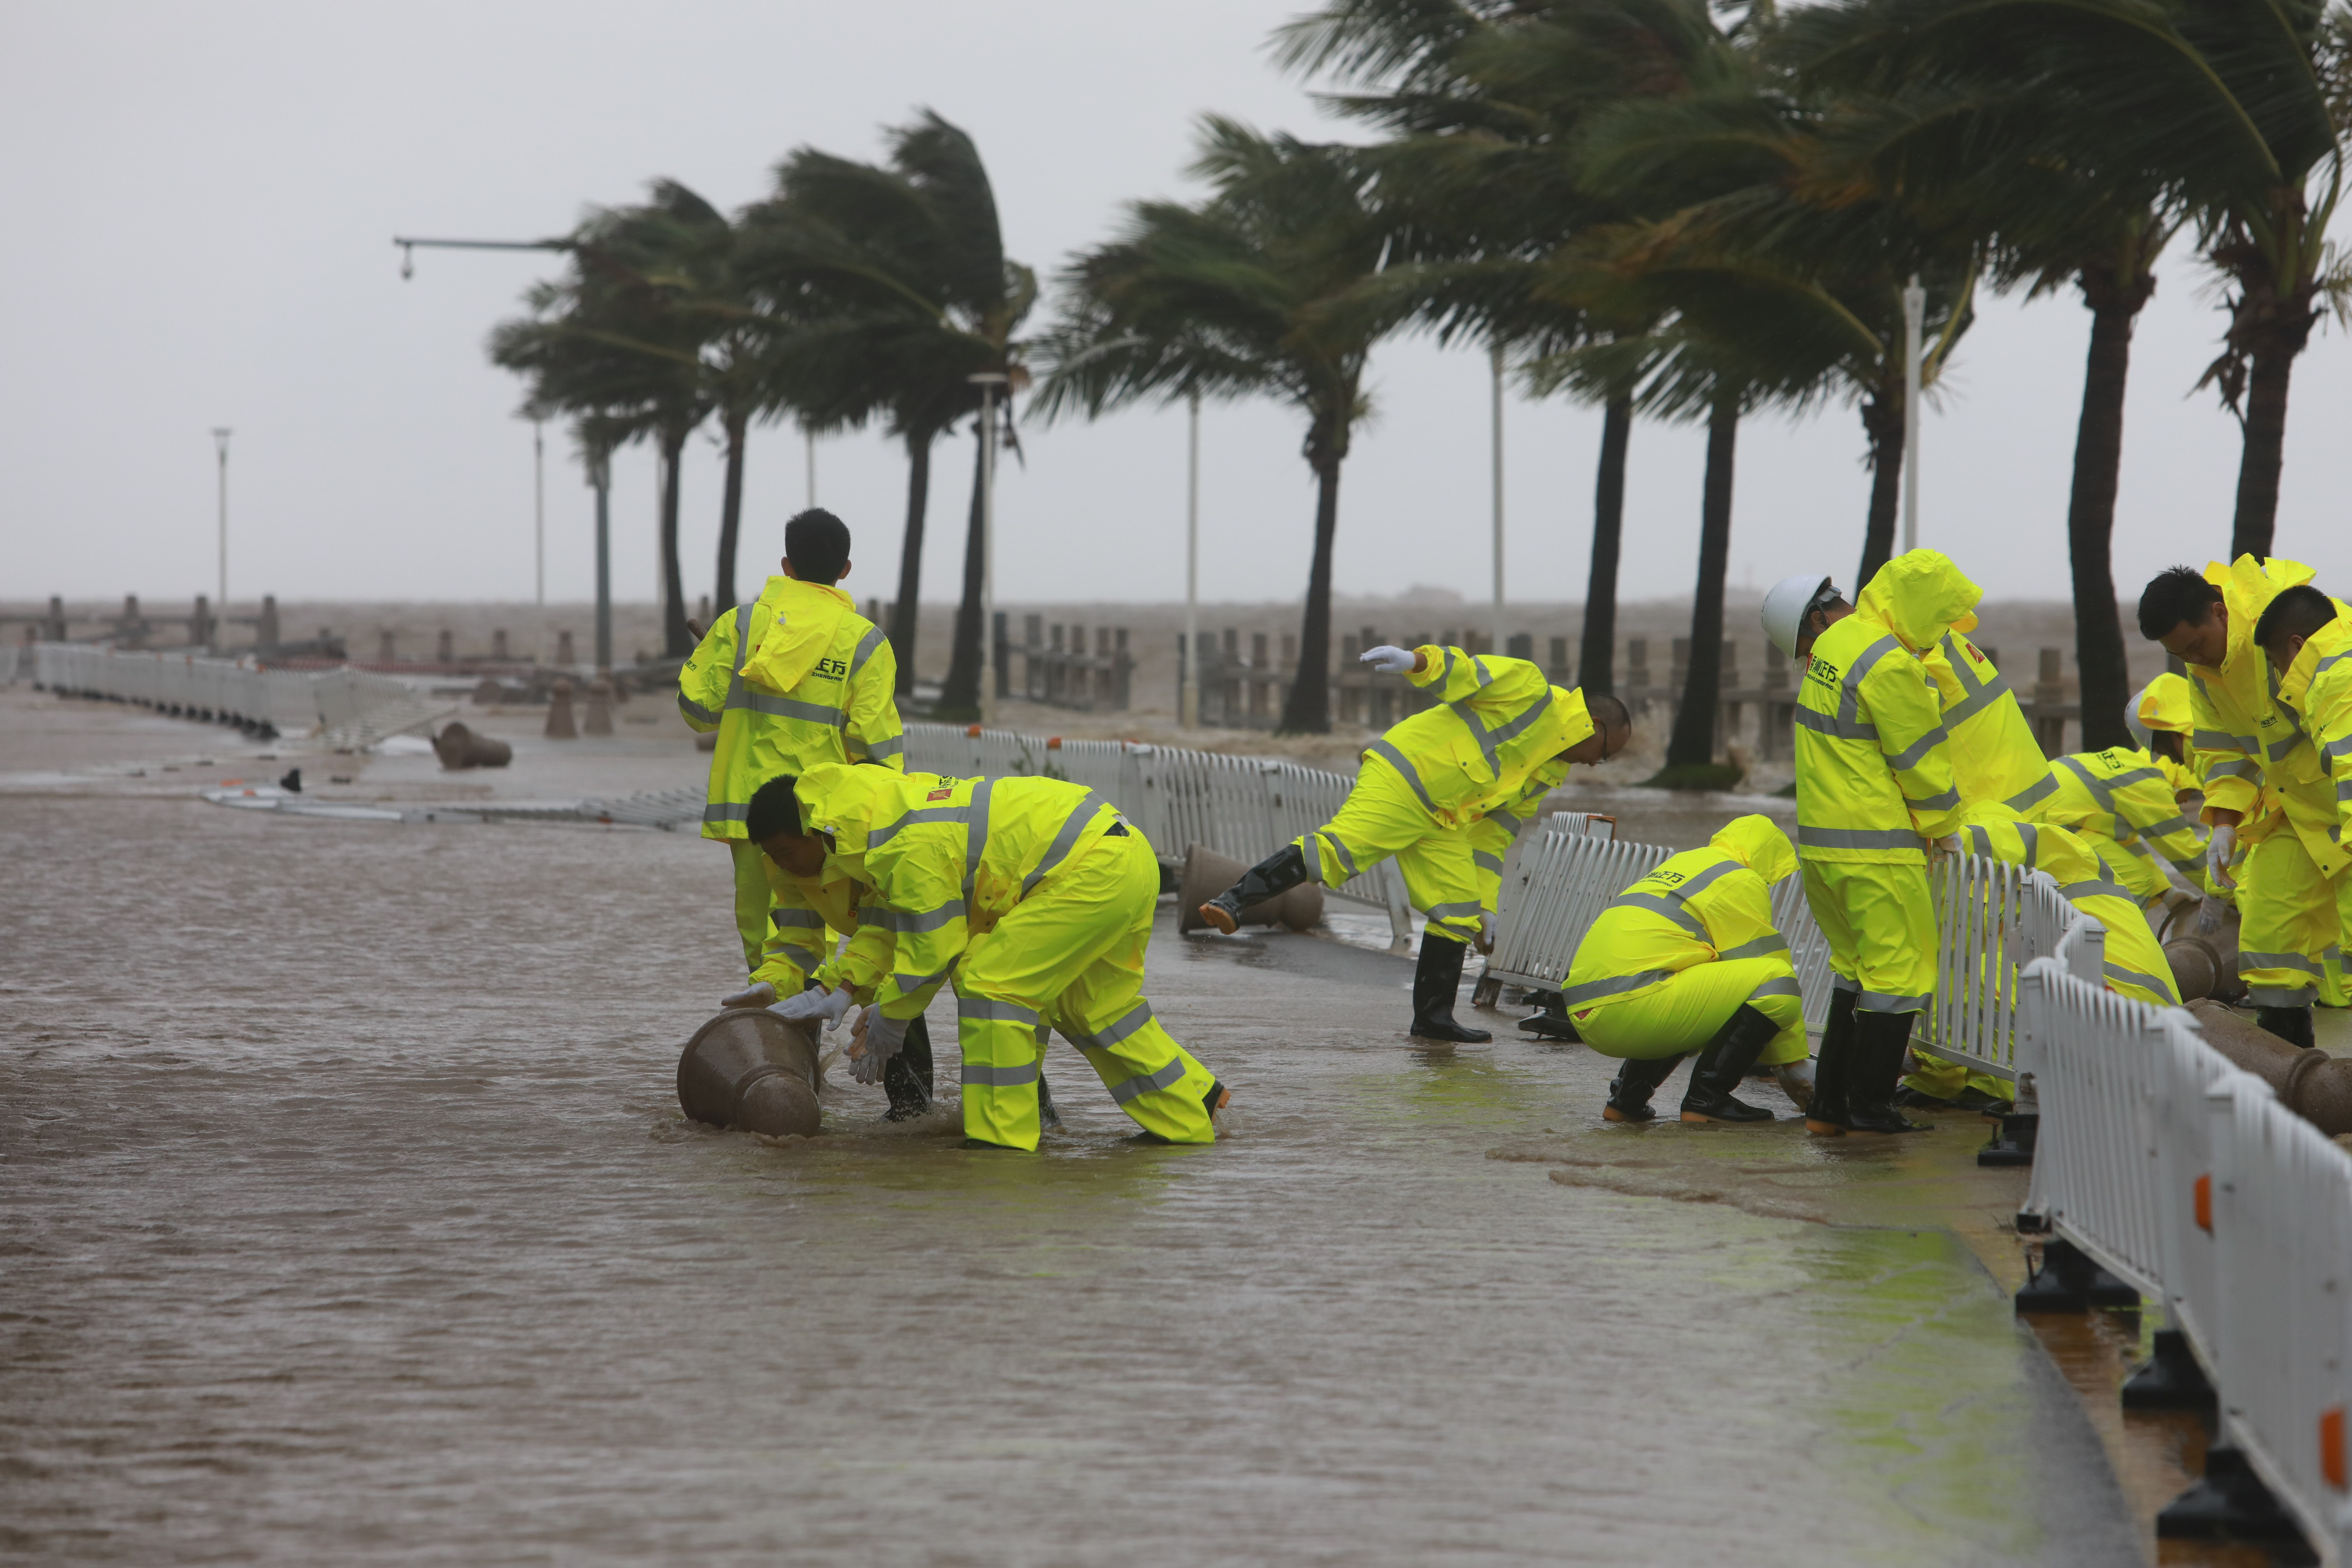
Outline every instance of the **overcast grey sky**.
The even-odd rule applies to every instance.
[[[15,3],[0,17],[0,205],[14,216],[0,262],[0,596],[140,595],[181,600],[214,581],[214,425],[233,426],[231,596],[528,598],[532,588],[530,427],[512,416],[520,386],[484,360],[484,336],[553,257],[427,252],[403,283],[392,234],[522,237],[562,233],[587,205],[630,202],[653,175],[676,176],[727,208],[763,195],[776,159],[798,143],[871,158],[880,127],[929,105],[970,131],[992,168],[1011,253],[1047,272],[1112,229],[1126,199],[1183,194],[1196,115],[1210,109],[1309,135],[1353,136],[1267,64],[1263,41],[1298,5],[1239,0],[809,4],[407,3],[395,6]],[[1924,532],[1998,595],[2065,595],[2064,510],[2088,318],[2072,296],[1988,306],[1926,431]],[[1370,382],[1379,414],[1360,434],[1344,478],[1336,580],[1343,592],[1389,595],[1423,583],[1484,598],[1489,576],[1486,366],[1483,355],[1408,340],[1377,352]],[[1155,409],[1027,432],[1027,465],[1002,472],[999,593],[1003,599],[1174,598],[1182,595],[1183,413]],[[2184,250],[2170,257],[2136,344],[2116,564],[2127,596],[2150,569],[2226,549],[2240,444],[2233,420],[2194,384],[2223,322],[2210,279]],[[1210,598],[1288,598],[1303,592],[1313,500],[1295,416],[1276,405],[1213,406],[1203,420],[1203,594]],[[1734,584],[1809,569],[1852,572],[1867,495],[1857,416],[1833,407],[1799,423],[1760,416],[1743,430],[1732,555]],[[1510,594],[1534,601],[1582,596],[1598,413],[1512,397],[1507,416]],[[2350,582],[2352,350],[2326,329],[2296,370],[2277,549]],[[1641,425],[1633,440],[1624,593],[1686,593],[1694,564],[1702,446],[1696,431]],[[898,450],[874,433],[820,444],[818,496],[859,531],[855,588],[887,595],[895,580],[904,477]],[[756,583],[806,484],[798,433],[769,428],[751,449],[742,572]],[[591,505],[567,442],[550,431],[549,596],[576,600],[592,591]],[[616,594],[655,593],[653,461],[640,451],[616,466]],[[961,438],[936,463],[925,597],[952,595],[971,444]],[[698,440],[684,477],[688,595],[710,589],[721,467],[716,446]]]

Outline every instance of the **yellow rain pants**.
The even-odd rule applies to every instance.
[[[1043,1028],[1057,1029],[1085,1055],[1121,1109],[1144,1130],[1174,1143],[1211,1143],[1215,1136],[1206,1099],[1216,1080],[1160,1025],[1141,993],[1144,962],[1159,891],[1160,868],[1149,843],[1132,828],[1103,837],[987,931],[971,938],[957,970],[963,1125],[967,1137],[1032,1152],[1039,1141],[1038,1089]]]
[[[770,930],[770,910],[772,896],[764,852],[760,845],[740,838],[726,840],[730,854],[733,886],[733,918],[745,954],[747,973],[755,974],[764,963],[764,951]]]
[[[1925,1011],[1934,992],[1938,931],[1926,866],[1877,862],[1827,862],[1807,858],[1801,865],[1808,904],[1830,945],[1834,989],[1858,993],[1857,1010],[1895,1014]]]
[[[1580,1037],[1600,1054],[1620,1058],[1654,1059],[1700,1050],[1720,1031],[1741,1005],[1753,1005],[1781,1028],[1757,1061],[1760,1067],[1803,1061],[1809,1055],[1800,988],[1783,956],[1706,962],[1678,972],[1661,985],[1631,997],[1573,1009],[1572,1016]]]
[[[1392,856],[1405,879],[1410,901],[1447,940],[1469,943],[1479,934],[1481,908],[1489,908],[1501,870],[1500,849],[1490,847],[1497,840],[1506,847],[1509,838],[1497,827],[1486,843],[1475,847],[1472,836],[1479,825],[1446,826],[1423,804],[1413,786],[1386,758],[1376,752],[1367,755],[1357,782],[1336,816],[1323,826],[1297,839],[1310,880],[1328,884],[1342,883]],[[1495,857],[1493,874],[1485,874],[1475,856],[1482,851]]]
[[[2352,868],[2331,877],[2323,874],[2296,834],[2284,831],[2267,836],[2250,848],[2242,872],[2244,885],[2237,903],[2241,910],[2239,975],[2249,988],[2252,1005],[2293,1008],[2316,1000],[2326,968],[2332,961],[2340,972],[2345,932],[2352,924]]]

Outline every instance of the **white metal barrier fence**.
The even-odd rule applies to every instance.
[[[230,724],[262,732],[320,736],[331,744],[348,747],[370,745],[390,735],[425,725],[455,705],[425,701],[409,685],[392,677],[343,668],[317,673],[267,669],[237,660],[207,658],[182,653],[145,652],[56,643],[35,645],[33,679],[40,688],[57,692],[137,703],[163,713]]]
[[[2091,949],[2029,963],[2021,976],[2020,1060],[2040,1086],[2042,1121],[2027,1213],[2146,1295],[2158,1299],[2216,1387],[2224,1445],[2240,1449],[2330,1563],[2352,1563],[2352,1498],[2347,1497],[2346,1413],[2352,1401],[2352,1158],[2307,1121],[2279,1105],[2269,1087],[2207,1046],[2188,1012],[2152,1007],[2104,990]]]

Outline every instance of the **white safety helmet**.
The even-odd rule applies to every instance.
[[[1820,595],[1832,586],[1832,577],[1811,574],[1802,574],[1783,578],[1769,590],[1763,600],[1761,616],[1763,629],[1774,647],[1785,657],[1794,659],[1807,613]]]

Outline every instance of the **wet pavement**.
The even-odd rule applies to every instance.
[[[1180,939],[1167,908],[1150,955],[1154,1007],[1236,1095],[1216,1148],[1144,1148],[1066,1044],[1046,1063],[1069,1123],[1035,1158],[964,1152],[950,1115],[889,1126],[879,1089],[834,1082],[822,1136],[774,1142],[685,1123],[672,1092],[677,1047],[735,980],[724,851],[688,837],[593,827],[372,825],[226,812],[189,796],[251,758],[173,721],[37,702],[0,694],[0,1556],[77,1562],[795,1562],[819,1563],[2131,1563],[2149,1558],[2147,1515],[2178,1475],[2180,1435],[2133,1437],[2095,1392],[2140,1337],[2110,1316],[2060,1327],[2081,1343],[2055,1359],[2011,1313],[2022,1173],[1978,1172],[1979,1121],[1871,1150],[1811,1142],[1795,1121],[1741,1131],[1610,1127],[1597,1117],[1611,1065],[1585,1050],[1521,1041],[1429,1050],[1403,1037],[1410,962],[1310,935]],[[625,735],[495,779],[509,795],[659,787],[700,761]],[[26,778],[87,754],[121,763],[149,740],[215,766],[47,785]],[[476,785],[394,757],[351,766],[353,795]]]

